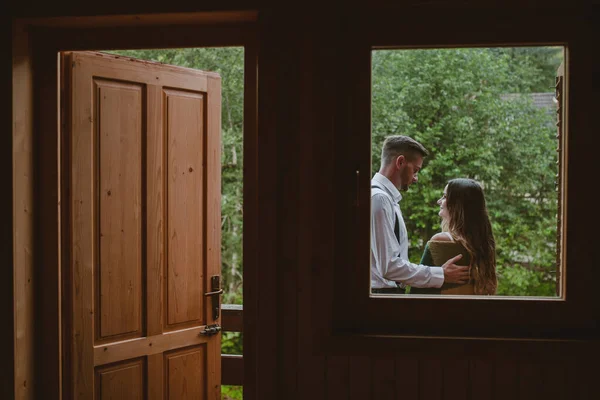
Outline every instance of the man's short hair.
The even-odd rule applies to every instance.
[[[385,140],[382,147],[381,162],[382,166],[388,165],[395,160],[398,156],[403,155],[409,160],[413,160],[418,155],[426,157],[429,153],[423,145],[410,137],[401,135],[396,135],[392,136],[388,136]]]

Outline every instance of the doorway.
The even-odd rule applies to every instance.
[[[67,347],[61,339],[65,333],[59,321],[68,310],[61,306],[61,298],[68,292],[60,285],[64,254],[58,243],[61,227],[66,227],[65,216],[56,210],[56,203],[68,198],[70,187],[51,183],[62,182],[64,178],[57,166],[62,162],[65,149],[59,147],[59,140],[55,128],[61,120],[56,112],[59,108],[57,79],[58,71],[57,55],[62,52],[112,48],[162,48],[179,44],[183,46],[243,46],[246,56],[244,67],[244,156],[245,162],[244,181],[256,181],[257,87],[258,61],[254,23],[247,21],[230,21],[226,24],[200,24],[192,27],[188,16],[184,25],[166,23],[170,26],[159,28],[156,18],[142,27],[119,26],[118,22],[111,28],[94,26],[78,27],[70,26],[58,28],[42,24],[31,30],[32,56],[31,71],[35,70],[35,78],[31,77],[35,90],[35,113],[27,115],[33,119],[34,114],[37,118],[32,134],[36,133],[36,141],[41,153],[35,161],[39,166],[39,173],[36,177],[40,185],[35,202],[38,215],[39,254],[43,254],[44,263],[35,265],[36,273],[45,284],[35,288],[36,305],[30,313],[23,312],[19,323],[33,325],[39,315],[44,317],[38,324],[44,329],[45,335],[35,335],[35,346],[22,345],[23,353],[39,356],[30,372],[31,380],[40,382],[49,398],[68,398],[68,393],[63,386],[68,377],[64,374],[62,360],[69,356]],[[245,231],[256,229],[256,189],[244,192]],[[254,243],[245,243],[244,260],[247,285],[255,281],[252,273],[256,258],[247,249],[257,249]],[[246,346],[244,364],[255,362],[253,346]],[[252,393],[252,379],[245,378],[244,390]],[[251,327],[245,330],[244,342],[248,342],[253,336]],[[247,316],[255,312],[252,300],[244,312]],[[112,84],[104,87],[107,92],[118,90]],[[129,370],[148,368],[143,363]],[[151,35],[153,31],[160,31],[161,35]],[[254,21],[256,15],[244,18]],[[140,187],[139,191],[147,191],[148,187]],[[252,298],[252,292],[245,299]],[[131,87],[128,92],[136,92]],[[143,318],[136,315],[144,324]]]

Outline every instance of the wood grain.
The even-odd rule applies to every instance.
[[[166,328],[171,329],[192,324],[203,324],[206,318],[203,311],[204,295],[203,279],[205,275],[205,239],[204,224],[205,190],[203,157],[204,159],[205,111],[205,97],[202,93],[178,91],[167,88],[164,92],[164,121],[168,146],[167,153],[167,231],[168,237],[167,252],[166,293]]]
[[[143,310],[145,303],[142,297],[144,283],[142,281],[145,268],[142,258],[143,243],[142,226],[143,219],[142,188],[142,173],[144,166],[142,162],[142,127],[145,104],[142,85],[95,79],[93,96],[96,101],[95,107],[97,114],[92,118],[99,119],[96,135],[99,147],[98,195],[99,241],[99,258],[94,279],[97,283],[96,297],[96,341],[114,340],[114,336],[123,337],[141,336],[143,332]]]

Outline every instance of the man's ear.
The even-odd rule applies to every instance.
[[[401,155],[396,158],[396,167],[399,168],[406,162],[406,159],[404,155]]]

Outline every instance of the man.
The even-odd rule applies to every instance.
[[[379,172],[374,175],[371,184],[371,286],[373,293],[405,293],[406,284],[416,287],[441,287],[443,283],[466,283],[469,278],[469,267],[453,264],[460,259],[461,255],[452,258],[440,267],[432,267],[409,263],[408,258],[408,249],[409,243],[406,228],[399,205],[402,196],[400,192],[408,190],[409,186],[418,181],[418,172],[422,168],[423,158],[429,154],[424,146],[408,136],[390,136],[384,141]]]

